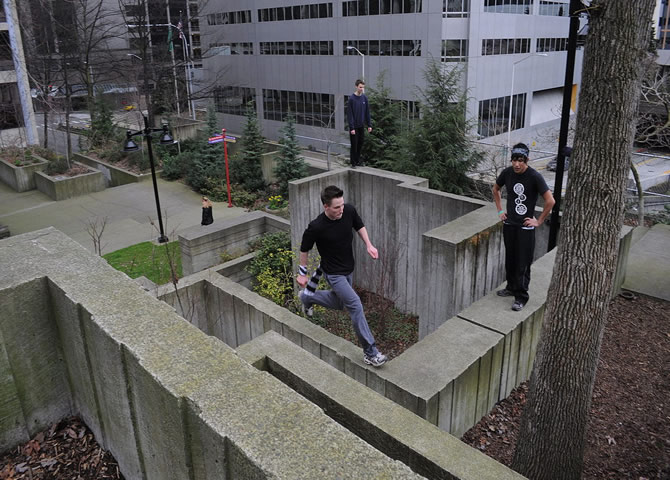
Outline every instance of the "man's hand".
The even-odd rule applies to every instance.
[[[370,133],[371,133],[372,129],[372,127],[368,127],[367,132]]]
[[[297,278],[297,282],[301,288],[305,288],[308,282],[308,278],[307,275],[298,275]]]
[[[499,218],[500,218],[502,222],[505,222],[507,218],[507,213],[503,211],[503,213],[499,214]]]
[[[529,227],[538,227],[539,225],[539,221],[532,217],[526,217],[524,220],[524,226]]]
[[[378,257],[378,252],[376,248],[372,245],[371,244],[367,247],[367,251],[370,256],[374,259],[377,259]]]
[[[355,129],[352,129],[350,132],[351,135],[355,135],[356,133]]]

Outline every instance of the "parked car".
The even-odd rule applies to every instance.
[[[565,147],[564,152],[565,156],[564,165],[564,171],[568,169],[569,165],[570,158],[572,151],[572,147]],[[556,171],[557,167],[558,156],[551,160],[547,164],[547,170],[552,171]]]

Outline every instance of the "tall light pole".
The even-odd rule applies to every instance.
[[[347,50],[355,50],[362,58],[362,76],[361,80],[365,80],[365,55],[356,48],[357,47],[351,46],[346,46]]]
[[[131,152],[139,150],[139,146],[132,140],[132,136],[143,135],[146,141],[148,150],[150,164],[156,205],[159,225],[160,235],[158,239],[158,243],[163,243],[168,242],[168,238],[164,232],[158,190],[155,169],[152,147],[152,133],[160,131],[162,132],[159,142],[162,145],[170,145],[175,143],[168,131],[168,126],[164,124],[162,128],[150,128],[147,116],[143,114],[145,129],[134,132],[127,130],[126,137],[126,141],[123,150],[125,152]]]
[[[510,101],[510,105],[508,119],[508,131],[507,142],[508,152],[511,148],[512,112],[514,89],[514,85],[515,71],[516,65],[530,58],[536,56],[540,56],[545,57],[548,55],[544,53],[533,53],[513,63],[511,80]]]

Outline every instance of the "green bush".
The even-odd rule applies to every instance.
[[[264,235],[257,243],[251,246],[259,252],[246,270],[254,276],[253,287],[254,291],[277,304],[286,307],[293,297],[293,280],[292,263],[293,253],[291,249],[290,236],[285,232],[277,232]]]
[[[169,180],[176,180],[182,177],[184,173],[184,163],[183,158],[179,155],[172,155],[168,154],[163,157],[162,167],[162,171],[161,176]]]
[[[59,175],[64,174],[69,168],[68,162],[65,157],[61,156],[56,156],[55,159],[51,160],[47,165],[45,169],[45,173],[50,176]]]

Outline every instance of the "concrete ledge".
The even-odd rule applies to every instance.
[[[34,172],[41,171],[45,168],[48,163],[46,159],[33,155],[33,158],[38,162],[28,165],[19,167],[0,160],[0,179],[17,192],[22,192],[32,190],[36,188],[34,176]]]
[[[0,240],[0,304],[3,314],[0,318],[2,384],[0,431],[0,445],[13,445],[44,425],[79,411],[104,447],[114,454],[125,477],[129,479],[312,478],[317,471],[320,478],[360,479],[421,478],[404,465],[394,461],[324,415],[320,409],[266,373],[257,371],[221,342],[206,335],[177,315],[171,307],[147,294],[136,283],[52,228]]]
[[[88,173],[70,177],[61,175],[52,177],[41,171],[35,171],[35,182],[37,189],[48,196],[53,200],[58,201],[74,197],[104,190],[105,186],[102,174],[101,172],[90,167],[85,167],[92,171]],[[83,165],[78,162],[73,163]]]
[[[489,480],[520,479],[524,477],[463,443],[455,437],[418,418],[407,410],[369,389],[323,362],[316,361],[306,352],[274,332],[269,332],[237,349],[238,354],[248,362],[267,371],[322,408],[332,418],[387,455],[408,465],[416,472],[429,478],[472,480]]]
[[[281,231],[289,231],[290,225],[288,221],[282,218],[259,211],[255,211],[233,219],[221,221],[215,221],[210,225],[193,227],[182,232],[179,236],[184,276],[195,273],[221,263],[220,254],[225,252],[232,255],[245,254],[249,251],[249,243],[259,238],[266,233]]]
[[[151,180],[151,173],[136,174],[120,168],[111,163],[97,159],[75,152],[72,156],[80,162],[97,170],[103,173],[105,187],[113,187],[127,184]],[[163,170],[156,170],[158,176]]]

